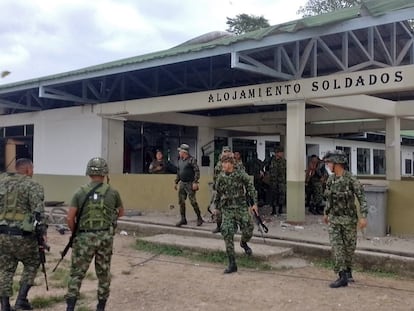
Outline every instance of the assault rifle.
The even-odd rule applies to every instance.
[[[45,280],[46,289],[48,292],[48,283],[46,270],[45,265],[46,261],[45,250],[50,251],[50,247],[46,242],[44,238],[44,235],[47,229],[47,226],[43,224],[39,221],[35,220],[34,224],[35,230],[35,234],[37,239],[39,254],[42,272],[43,272]]]
[[[265,240],[264,233],[268,233],[268,228],[263,222],[260,216],[260,215],[257,214],[255,210],[253,210],[253,217],[258,227],[258,231],[260,232],[263,239],[264,243],[266,242]],[[246,199],[249,207],[253,206],[254,204],[254,203],[253,199],[249,196],[247,196]]]
[[[78,229],[81,216],[85,205],[88,200],[90,195],[95,192],[97,188],[98,188],[103,184],[101,183],[100,183],[94,187],[86,194],[85,198],[80,207],[77,213],[74,229],[68,242],[64,249],[61,253],[61,257],[52,271],[53,272],[55,272],[57,268],[64,258],[71,247],[76,236]],[[108,180],[109,182],[109,178],[107,176]]]
[[[213,213],[212,208],[212,206],[214,210],[215,208],[215,204],[214,204],[217,192],[214,190],[213,189],[211,197],[210,202],[207,208],[208,212],[211,214],[211,218],[212,222],[215,222],[216,218],[216,217]]]

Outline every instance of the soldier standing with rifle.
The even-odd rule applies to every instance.
[[[35,230],[40,234],[46,235],[46,226],[38,225],[35,229],[35,223],[42,223],[44,216],[44,191],[42,186],[31,178],[33,174],[33,164],[30,159],[22,158],[17,160],[15,165],[16,173],[7,173],[3,175],[0,180],[0,281],[1,311],[11,311],[10,300],[12,293],[13,278],[19,261],[23,263],[23,272],[20,281],[20,286],[15,305],[15,310],[31,310],[33,309],[27,298],[28,293],[34,282],[40,263],[39,250]]]
[[[349,282],[353,282],[352,269],[353,259],[357,241],[357,223],[361,229],[367,226],[367,221],[366,219],[368,212],[367,204],[364,191],[359,181],[348,171],[345,168],[347,161],[346,156],[340,149],[326,154],[324,158],[328,170],[333,173],[328,178],[326,185],[325,194],[327,202],[324,213],[323,219],[325,223],[330,224],[328,229],[334,263],[334,271],[339,274],[339,278],[329,285],[332,288],[345,287]],[[355,201],[355,197],[359,200],[361,217],[358,221],[358,215]]]
[[[235,259],[234,242],[234,236],[239,226],[241,231],[241,238],[240,245],[244,250],[247,255],[252,255],[252,250],[247,244],[253,234],[254,227],[251,216],[249,213],[249,207],[258,216],[257,199],[257,195],[250,177],[242,170],[235,168],[235,158],[230,154],[222,156],[221,160],[222,164],[222,172],[218,177],[216,183],[216,191],[217,191],[215,203],[216,207],[223,215],[223,222],[221,228],[221,234],[223,236],[229,261],[229,265],[224,271],[225,274],[237,272],[237,267]],[[248,196],[252,202],[252,206],[248,207],[246,200]]]
[[[97,311],[104,311],[110,290],[110,267],[112,254],[114,233],[117,219],[124,215],[124,211],[119,193],[108,184],[104,184],[104,180],[108,173],[108,166],[106,162],[103,158],[95,157],[90,160],[87,165],[86,173],[90,178],[90,182],[82,187],[77,191],[72,199],[70,208],[68,212],[67,221],[68,225],[72,232],[72,236],[69,243],[73,242],[72,249],[72,259],[70,274],[70,278],[68,284],[68,291],[66,295],[67,311],[74,311],[82,281],[94,256],[95,258],[95,270],[98,280],[98,284],[97,299],[98,297]]]

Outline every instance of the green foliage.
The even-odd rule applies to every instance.
[[[338,9],[351,7],[362,3],[362,0],[308,0],[304,6],[299,8],[300,9],[296,12],[304,17],[318,15],[325,13],[332,12]]]
[[[231,18],[227,17],[227,23],[228,27],[227,31],[238,35],[257,30],[263,28],[269,27],[270,25],[267,19],[262,16],[258,16],[245,14],[238,14],[235,18]]]
[[[31,303],[34,308],[36,309],[40,309],[47,308],[54,305],[62,302],[65,300],[64,296],[55,296],[41,297],[37,296],[32,299],[31,298]]]
[[[226,253],[221,251],[197,251],[190,249],[184,249],[172,246],[161,245],[149,242],[137,240],[136,247],[137,250],[145,251],[147,252],[172,256],[179,256],[187,258],[193,261],[197,261],[213,263],[227,265],[228,259]],[[241,267],[260,270],[271,270],[271,266],[260,259],[256,257],[248,257],[243,255],[237,258],[237,265]]]

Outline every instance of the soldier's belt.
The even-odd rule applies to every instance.
[[[0,227],[0,234],[2,234],[18,236],[28,235],[28,233],[26,233],[20,229],[15,227],[1,226]]]

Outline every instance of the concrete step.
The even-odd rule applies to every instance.
[[[173,234],[159,234],[157,235],[137,238],[140,240],[165,245],[194,249],[214,251],[225,251],[225,245],[222,239],[200,237],[194,236],[188,236]],[[248,242],[253,251],[253,256],[265,259],[281,259],[293,255],[293,250],[290,248],[281,247],[264,244],[252,243]],[[244,254],[244,250],[239,245],[239,240],[235,236],[235,250],[237,254]]]

